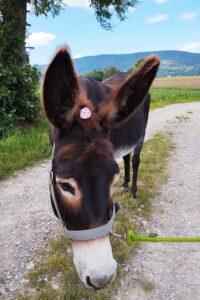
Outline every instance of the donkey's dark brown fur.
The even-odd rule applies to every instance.
[[[77,77],[67,48],[63,47],[57,53],[46,72],[43,88],[44,110],[52,126],[52,135],[55,145],[53,161],[53,171],[56,176],[63,179],[72,178],[77,184],[81,197],[77,203],[77,209],[71,209],[67,199],[63,201],[59,184],[55,182],[55,188],[61,213],[69,229],[84,229],[96,227],[106,223],[110,215],[112,204],[111,194],[110,190],[115,176],[119,171],[116,158],[123,156],[125,165],[125,178],[123,186],[127,189],[130,178],[130,153],[134,148],[133,163],[132,197],[136,197],[137,185],[137,176],[139,164],[139,158],[143,143],[148,118],[150,98],[148,91],[157,72],[160,60],[155,56],[148,57],[132,74],[120,73],[100,83],[94,80],[81,76]],[[91,118],[84,120],[80,118],[80,112],[83,107],[88,107],[92,113]],[[67,192],[75,192],[69,184],[65,187],[60,183]]]
[[[112,103],[116,97],[123,108],[123,96],[126,100],[126,94],[131,92],[127,89],[126,91],[126,87],[131,81],[131,87],[133,81],[137,82],[137,79],[140,83],[140,78],[143,74],[138,75],[139,78],[132,77],[130,74],[121,72],[107,79],[100,83],[92,79],[81,77],[79,79],[82,86],[86,87],[86,91],[90,94],[90,99],[98,106],[100,102],[99,113],[103,121],[102,127],[107,128],[111,127],[110,134],[110,140],[116,152],[120,149],[126,148],[132,150],[133,150],[132,164],[133,168],[133,173],[131,191],[132,196],[135,200],[137,191],[137,182],[138,170],[140,162],[140,153],[142,149],[148,117],[150,101],[150,96],[144,92],[142,96],[144,100],[132,115],[127,114],[124,120],[124,116],[126,113],[122,110],[121,114],[123,119],[121,121],[119,112],[115,108],[116,103]],[[131,153],[129,152],[123,156],[125,171],[123,187],[124,189],[128,189],[128,184],[130,180],[130,165]],[[132,105],[137,105],[137,101],[140,101],[139,96],[138,98],[134,97],[134,101],[130,101],[130,106],[125,108],[128,111],[133,111]],[[141,82],[140,84],[136,85],[139,91],[145,91],[147,82]],[[120,123],[112,128],[113,119]],[[101,108],[102,99],[104,100]],[[115,156],[118,158],[119,154]]]

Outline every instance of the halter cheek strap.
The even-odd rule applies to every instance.
[[[84,230],[71,230],[67,229],[66,225],[61,215],[58,205],[55,192],[54,185],[54,175],[52,170],[51,169],[50,176],[50,181],[49,186],[51,198],[54,205],[54,207],[58,217],[62,224],[64,229],[64,235],[72,240],[88,240],[95,239],[106,236],[106,235],[110,234],[112,230],[112,226],[117,212],[119,211],[120,207],[118,203],[113,204],[112,215],[111,217],[106,224],[103,225],[95,228]],[[53,153],[54,151],[54,146],[53,148]]]

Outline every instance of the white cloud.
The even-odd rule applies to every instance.
[[[64,0],[63,3],[68,6],[71,7],[81,8],[85,8],[85,9],[89,8],[90,4],[89,0]]]
[[[180,17],[180,19],[184,21],[196,18],[199,14],[200,13],[195,12],[191,12],[189,13],[183,13]]]
[[[184,51],[193,52],[199,52],[200,50],[200,41],[196,41],[198,42],[195,42],[183,45],[184,46],[180,47],[180,50]]]
[[[145,22],[150,23],[156,23],[166,20],[170,18],[170,15],[164,14],[159,14],[154,16],[153,16],[146,20],[148,21]]]
[[[81,54],[75,54],[74,56],[73,54],[73,59],[75,59],[83,57],[83,55]]]
[[[31,3],[27,3],[27,10],[31,11],[33,9],[33,5]]]
[[[169,0],[153,0],[158,4],[164,4]]]
[[[50,42],[56,38],[56,36],[50,33],[42,32],[34,32],[27,37],[26,42],[27,46],[34,47],[38,47],[50,44]]]

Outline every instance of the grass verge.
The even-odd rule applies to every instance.
[[[62,236],[60,238],[50,241],[48,247],[44,249],[40,249],[35,263],[36,268],[28,272],[27,277],[29,280],[29,288],[35,288],[35,294],[21,296],[19,300],[32,299],[44,300],[63,299],[92,299],[96,300],[101,299],[105,300],[111,298],[116,289],[120,284],[120,279],[124,272],[123,267],[133,255],[135,245],[129,247],[125,241],[112,237],[111,240],[114,256],[119,264],[117,279],[104,290],[96,292],[85,288],[80,281],[73,265],[71,248],[68,240]],[[130,228],[136,231],[141,229],[137,222],[138,217],[145,219],[149,219],[151,208],[151,200],[159,194],[161,185],[165,183],[167,176],[166,162],[173,147],[170,134],[157,133],[151,140],[145,143],[141,157],[141,164],[139,174],[139,178],[138,201],[131,201],[129,192],[121,194],[120,189],[123,178],[121,175],[120,181],[117,187],[115,195],[115,201],[119,201],[122,207],[114,223],[114,231],[123,234]]]
[[[36,162],[49,156],[51,149],[49,141],[48,131],[48,127],[47,122],[42,119],[38,119],[33,126],[25,128],[19,128],[15,134],[4,139],[0,140],[0,180],[6,178],[11,175],[16,171],[28,166],[35,164]]]

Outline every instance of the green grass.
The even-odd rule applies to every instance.
[[[15,134],[4,139],[0,140],[0,179],[4,179],[11,175],[16,171],[28,166],[35,164],[36,162],[49,156],[51,149],[49,141],[48,131],[48,127],[47,123],[43,119],[39,119],[33,126],[25,128],[19,128]]]
[[[196,102],[200,101],[200,87],[199,89],[189,88],[157,88],[153,87],[150,91],[152,99],[151,102],[151,109],[160,108],[170,104],[182,103],[191,102]]]
[[[4,285],[5,283],[5,278],[0,276],[0,285]]]
[[[153,283],[148,281],[142,280],[141,279],[140,284],[141,288],[147,293],[150,293],[155,288]]]
[[[30,282],[30,287],[35,289],[35,294],[31,296],[27,294],[18,299],[38,299],[42,300],[47,299],[92,299],[96,300],[101,299],[105,300],[111,298],[117,288],[120,284],[120,278],[125,276],[123,268],[119,267],[117,279],[104,290],[96,292],[85,288],[77,276],[72,260],[72,253],[70,245],[68,241],[65,237],[61,236],[60,238],[50,241],[48,247],[38,251],[38,255],[35,261],[36,268],[28,272],[27,277]],[[159,194],[161,185],[165,183],[167,176],[166,163],[173,147],[170,134],[157,133],[151,140],[145,143],[141,158],[141,164],[139,174],[139,178],[138,201],[131,201],[129,192],[121,194],[120,189],[123,179],[122,174],[114,196],[115,201],[119,201],[123,209],[117,215],[114,225],[114,231],[119,234],[124,234],[130,228],[135,230],[139,230],[135,220],[135,216],[140,216],[146,219],[150,218],[151,204],[152,198]],[[120,264],[128,262],[133,255],[135,244],[130,248],[125,241],[112,236],[111,242],[115,259]],[[139,279],[145,290],[150,290],[154,287],[148,283],[144,283],[142,279]],[[52,289],[52,283],[56,281],[60,287],[58,291]]]

